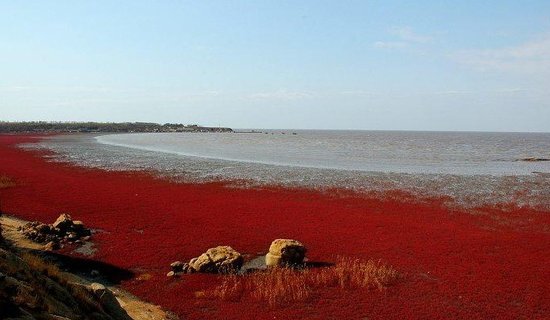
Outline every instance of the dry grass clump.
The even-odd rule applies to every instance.
[[[68,275],[63,272],[58,266],[53,263],[46,261],[39,256],[28,252],[20,254],[20,258],[28,265],[29,269],[38,272],[54,281],[70,293],[71,297],[85,310],[102,310],[101,304],[98,302],[84,285],[80,285],[72,282]]]
[[[287,268],[272,268],[264,272],[258,272],[242,276],[230,276],[225,278],[221,284],[213,289],[203,292],[199,296],[229,300],[239,300],[244,297],[249,297],[255,300],[266,302],[271,306],[290,302],[303,301],[307,299],[317,290],[329,287],[339,287],[343,289],[356,288],[383,290],[400,278],[400,274],[392,267],[384,264],[379,261],[354,259],[340,257],[334,266],[324,268],[299,270]]]
[[[103,308],[101,304],[90,292],[88,288],[84,285],[80,285],[71,283],[64,284],[68,290],[73,298],[81,305],[86,308],[90,310],[102,310]]]
[[[31,253],[26,252],[19,257],[33,270],[35,270],[62,284],[66,284],[68,281],[61,270],[54,264],[51,263],[44,260],[40,257]]]
[[[370,289],[375,288],[382,290],[399,279],[400,275],[393,267],[385,264],[380,261],[369,260],[367,261],[343,257],[339,257],[336,265],[330,268],[325,268],[316,273],[312,273],[313,281],[319,286],[330,286],[337,285],[342,288],[365,288]]]
[[[3,311],[10,312],[8,318],[20,319],[22,315],[33,315],[32,319],[50,319],[54,315],[64,319],[88,319],[85,315],[90,315],[90,319],[105,319],[110,318],[99,300],[88,289],[85,285],[73,281],[71,275],[63,272],[54,264],[44,260],[40,256],[28,252],[20,253],[12,248],[0,249],[0,271],[10,277],[9,281],[0,282],[0,318],[4,320]]]
[[[11,187],[15,185],[15,183],[13,180],[6,176],[2,175],[0,175],[0,189],[5,188]]]

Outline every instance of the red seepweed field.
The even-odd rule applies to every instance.
[[[445,318],[468,319],[544,319],[550,314],[550,213],[524,208],[478,208],[474,210],[451,210],[439,199],[415,199],[398,192],[380,196],[355,195],[336,191],[330,194],[316,191],[274,188],[252,189],[229,188],[221,184],[178,184],[158,179],[147,173],[110,172],[45,161],[39,152],[24,151],[15,146],[20,143],[33,141],[41,137],[22,135],[0,135],[0,174],[10,177],[17,185],[0,190],[2,210],[23,219],[51,222],[63,211],[99,231],[93,236],[98,250],[93,259],[133,271],[136,276],[121,283],[123,287],[140,297],[160,305],[186,319],[372,319]],[[189,274],[177,280],[166,278],[171,261],[189,259],[216,245],[230,245],[240,252],[253,255],[266,250],[275,238],[295,238],[306,244],[310,261],[334,262],[338,256],[365,259],[380,259],[404,275],[399,281],[383,290],[344,289],[334,286],[320,287],[303,301],[273,306],[245,295],[239,299],[206,298],[198,293],[214,289],[223,282],[222,276]]]

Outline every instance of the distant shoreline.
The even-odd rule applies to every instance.
[[[202,126],[194,124],[188,125],[172,123],[160,124],[156,123],[134,122],[113,123],[93,122],[0,122],[0,133],[141,133],[172,132],[206,132],[231,133],[235,131],[227,127],[214,127]]]

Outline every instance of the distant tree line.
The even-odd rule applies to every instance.
[[[44,121],[22,122],[10,122],[0,121],[0,133],[31,132],[78,132],[82,133],[91,132],[108,132],[117,133],[140,132],[233,132],[232,128],[216,127],[207,127],[196,125],[187,125],[172,123],[160,124],[156,123],[138,122],[109,123],[97,122],[48,122]]]

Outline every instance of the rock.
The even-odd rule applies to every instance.
[[[38,232],[43,233],[50,233],[51,231],[51,226],[46,224],[40,224],[35,227],[35,228]]]
[[[91,231],[85,227],[82,221],[73,221],[72,230],[72,232],[76,233],[78,237],[84,237],[89,236],[91,235]]]
[[[217,247],[208,249],[205,253],[196,258],[192,259],[189,263],[190,268],[197,272],[206,273],[236,273],[241,267],[244,261],[244,260],[241,254],[229,246],[219,246]]]
[[[532,157],[528,157],[526,158],[522,158],[515,161],[535,162],[539,162],[550,161],[550,158],[542,158]]]
[[[53,224],[53,228],[57,228],[61,231],[64,232],[71,228],[73,224],[73,222],[71,216],[67,214],[61,214]]]
[[[72,221],[70,216],[66,214],[62,214],[54,223],[50,225],[41,223],[37,221],[28,223],[18,229],[26,237],[31,240],[38,243],[45,243],[54,242],[60,245],[63,243],[81,243],[77,240],[83,239],[88,240],[91,234],[90,230],[84,227],[84,224],[80,221]],[[47,250],[53,247],[48,246]]]
[[[84,225],[82,221],[76,220],[72,223],[73,229],[77,230],[84,229]]]
[[[304,245],[300,242],[296,240],[290,239],[277,239],[272,242],[270,246],[269,251],[265,257],[267,266],[286,266],[299,265],[303,263],[307,250]]]
[[[73,232],[69,232],[69,234],[68,232],[65,238],[69,240],[69,241],[73,241],[77,239],[78,238],[77,234]]]
[[[205,253],[200,256],[191,260],[189,264],[190,264],[191,269],[192,267],[196,272],[209,273],[215,273],[215,265],[214,263],[206,253]]]
[[[170,266],[173,272],[181,272],[183,271],[183,267],[184,263],[180,261],[176,261],[172,263],[171,262]]]
[[[112,291],[107,288],[103,285],[98,283],[92,283],[90,286],[90,290],[98,299],[103,309],[111,315],[113,319],[132,320],[127,313],[120,305],[118,301]]]
[[[167,277],[172,277],[176,276],[176,273],[173,271],[171,271],[167,273]]]
[[[92,283],[90,286],[90,291],[91,289],[92,293],[98,297],[101,297],[107,290],[107,288],[103,285],[99,283]]]
[[[194,273],[194,269],[190,267],[191,266],[187,263],[184,263],[182,267],[182,271],[180,272],[185,273]]]
[[[60,248],[60,246],[59,242],[54,241],[50,241],[44,246],[44,250],[47,251],[52,251],[59,250]]]
[[[180,273],[191,273],[194,271],[191,267],[190,269],[189,263],[184,263],[180,261],[176,261],[170,264],[170,266],[172,271],[177,275]]]

